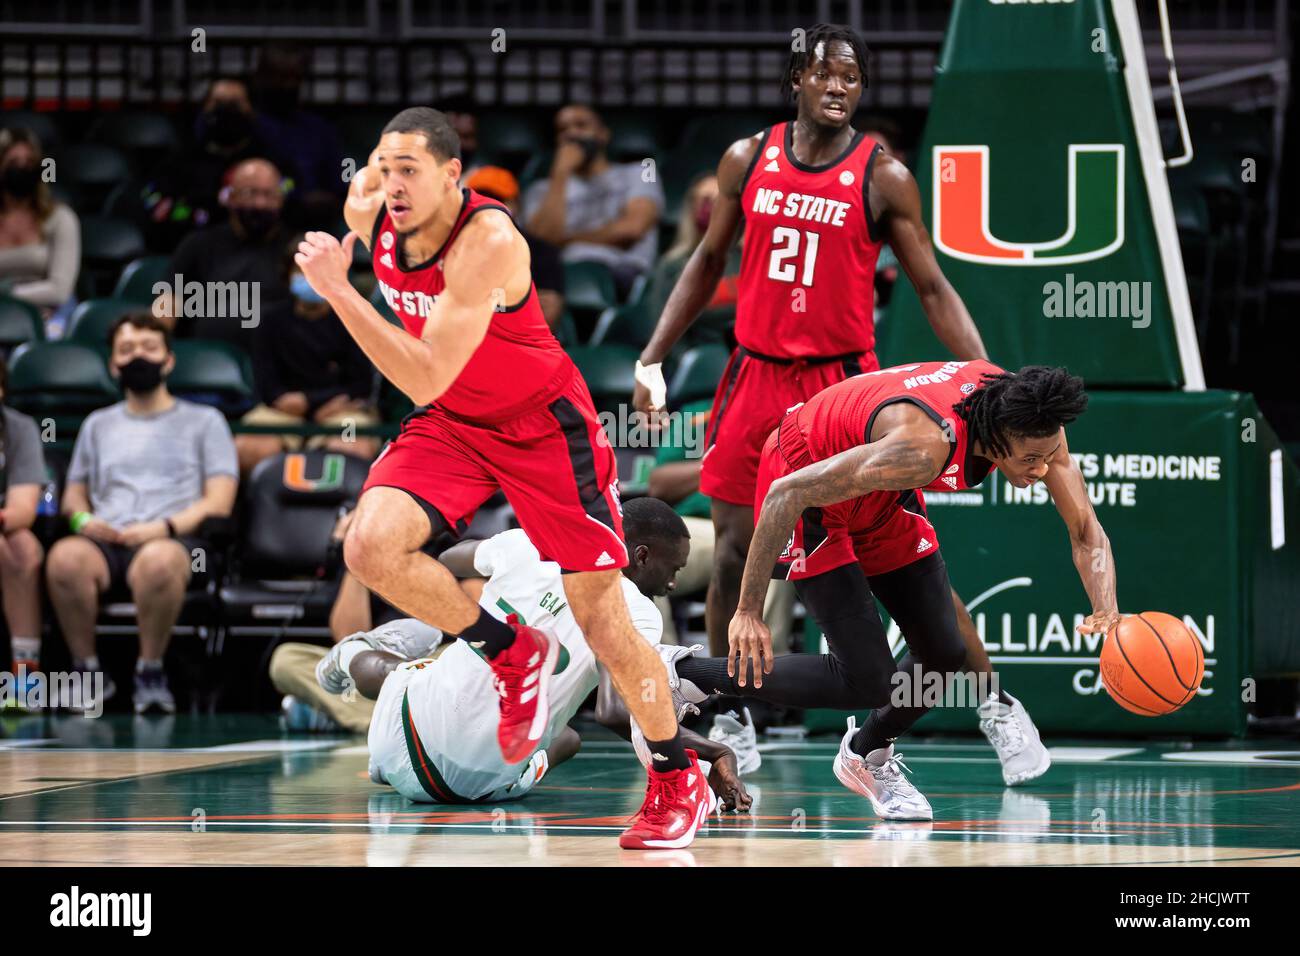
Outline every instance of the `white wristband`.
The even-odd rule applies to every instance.
[[[666,383],[662,371],[662,363],[654,363],[648,366],[643,365],[638,359],[635,366],[634,376],[636,381],[649,389],[650,393],[651,407],[657,410],[665,408],[666,403]]]

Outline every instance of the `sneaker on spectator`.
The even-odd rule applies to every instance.
[[[156,668],[142,670],[135,672],[133,700],[135,712],[138,715],[157,710],[167,714],[174,714],[177,708],[164,671]]]
[[[341,732],[343,728],[325,712],[292,695],[287,695],[283,698],[281,707],[282,713],[281,721],[283,729],[287,732],[328,733]]]

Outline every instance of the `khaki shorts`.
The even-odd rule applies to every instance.
[[[258,404],[241,418],[241,423],[250,425],[296,427],[310,423],[308,420],[279,410],[266,404]],[[318,424],[342,428],[350,423],[358,427],[380,425],[380,418],[373,409],[363,408],[330,416]],[[307,437],[287,434],[280,437],[287,451],[310,450],[321,447],[334,436],[318,435]]]

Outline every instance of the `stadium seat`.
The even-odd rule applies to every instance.
[[[57,179],[71,184],[83,204],[83,208],[99,209],[113,188],[131,176],[132,170],[128,157],[116,147],[97,143],[83,143],[64,150],[57,162]]]
[[[641,296],[621,305],[610,308],[601,313],[590,338],[590,343],[594,345],[615,343],[642,348],[649,339],[653,331],[658,317],[650,314],[645,297]]]
[[[104,296],[115,284],[122,270],[128,262],[143,255],[146,251],[144,238],[139,228],[128,220],[108,217],[90,216],[82,219],[82,254],[83,272],[87,273],[95,294]]]
[[[589,388],[596,408],[601,411],[616,411],[619,405],[630,405],[635,384],[634,369],[641,350],[628,345],[609,344],[596,346],[580,346],[567,350],[581,372]]]
[[[114,297],[87,300],[79,303],[71,315],[64,338],[96,349],[103,353],[108,351],[107,335],[110,328],[122,315],[148,307],[137,301]]]
[[[9,382],[6,400],[9,405],[37,419],[53,416],[61,434],[63,422],[70,422],[74,431],[76,421],[94,409],[113,403],[120,398],[120,390],[109,374],[102,353],[81,343],[61,341],[57,342],[37,342],[19,346],[11,356]]]
[[[492,110],[479,116],[479,148],[485,160],[505,167],[518,174],[530,158],[546,150],[552,137],[548,131],[544,131],[543,122],[536,111],[518,112]]]
[[[179,339],[172,342],[177,364],[168,379],[169,389],[178,396],[217,407],[229,417],[240,414],[252,406],[254,398],[250,357],[235,346],[225,342],[200,339]]]
[[[592,325],[605,310],[616,305],[618,300],[613,278],[608,268],[602,264],[593,262],[566,262],[564,266],[565,272],[565,306],[572,313],[580,328]]]
[[[179,142],[175,129],[169,119],[164,114],[148,112],[125,112],[107,114],[93,126],[87,138],[92,142],[106,144],[117,148],[135,158],[140,166],[148,166],[160,159]]]
[[[48,114],[29,111],[14,111],[0,114],[0,128],[26,129],[34,134],[40,142],[43,151],[48,155],[57,150],[62,140],[62,135],[53,117]]]
[[[663,152],[661,140],[657,125],[651,117],[632,113],[620,113],[606,118],[611,135],[608,153],[617,162],[636,162],[648,157],[657,159]]]
[[[114,298],[135,302],[146,306],[151,305],[156,297],[153,290],[155,283],[166,282],[170,285],[169,265],[170,256],[144,256],[133,260],[126,265],[119,277],[112,294]]]
[[[287,623],[305,636],[328,637],[327,621],[337,588],[332,576],[324,573],[331,563],[331,534],[341,509],[355,504],[369,470],[369,463],[359,457],[316,449],[302,453],[281,453],[260,461],[247,480],[238,547],[233,556],[232,574],[221,591],[227,630],[233,636],[257,634],[277,635]]]
[[[726,347],[719,344],[704,344],[692,348],[682,356],[668,386],[668,398],[675,405],[712,397],[715,393],[730,356]]]
[[[579,337],[575,321],[570,313],[566,310],[562,315],[553,333],[561,345],[567,350],[579,344]]]
[[[28,302],[0,293],[0,350],[6,353],[15,347],[24,343],[40,341],[44,338],[43,323],[39,310]]]

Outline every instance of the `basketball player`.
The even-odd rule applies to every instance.
[[[369,164],[354,176],[344,210],[350,231],[342,243],[325,232],[308,233],[294,260],[315,290],[326,299],[375,366],[419,407],[373,465],[343,546],[345,561],[358,580],[407,614],[480,648],[490,663],[500,694],[498,740],[504,760],[513,765],[530,757],[549,724],[549,682],[561,649],[554,635],[518,621],[500,621],[466,596],[448,570],[419,549],[442,530],[463,531],[479,506],[499,488],[504,491],[530,541],[566,573],[565,592],[576,621],[648,739],[654,757],[643,807],[622,839],[628,846],[661,840],[691,840],[707,802],[707,784],[696,760],[681,743],[661,660],[631,625],[619,582],[627,557],[622,538],[614,455],[598,423],[585,382],[547,327],[531,279],[527,244],[502,206],[460,186],[459,140],[443,114],[425,107],[403,110],[388,123]],[[404,328],[393,327],[350,285],[348,273],[357,236],[369,248],[378,285]]]
[[[550,702],[548,726],[523,768],[505,763],[496,744],[497,698],[490,669],[481,654],[464,641],[453,641],[435,656],[442,632],[413,619],[401,619],[336,644],[318,666],[318,680],[326,690],[339,694],[350,686],[377,703],[369,731],[371,779],[389,784],[413,802],[492,803],[522,798],[549,770],[578,752],[579,735],[566,725],[589,694],[599,686],[598,719],[629,734],[629,722],[606,675],[604,680],[568,605],[559,565],[543,561],[522,530],[514,529],[484,541],[465,541],[446,550],[440,559],[485,610],[501,621],[512,615],[557,633],[561,647],[560,661],[548,687]],[[634,626],[643,639],[657,646],[662,634],[662,617],[652,598],[668,593],[689,549],[689,536],[680,516],[659,500],[644,498],[627,503],[623,517],[630,561],[623,571],[622,591]],[[683,728],[682,736],[698,744],[701,758],[712,763],[709,780],[726,808],[748,808],[750,799],[739,779],[736,754]]]
[[[1069,453],[1064,427],[1083,413],[1087,403],[1082,380],[1059,368],[1031,366],[1010,374],[985,361],[912,364],[860,375],[828,388],[786,415],[764,446],[756,504],[759,516],[746,565],[738,609],[730,625],[728,659],[693,659],[681,648],[668,659],[676,691],[740,693],[791,706],[873,710],[860,730],[851,719],[834,764],[837,779],[869,799],[878,815],[887,819],[933,819],[930,804],[906,778],[893,742],[926,712],[920,693],[932,671],[946,678],[962,668],[966,655],[937,538],[916,492],[920,489],[962,490],[979,485],[994,467],[1016,488],[1043,481],[1067,527],[1073,559],[1093,609],[1078,630],[1103,633],[1118,620],[1114,569],[1108,539],[1094,512],[1081,473]],[[829,654],[772,656],[771,637],[761,617],[767,582],[773,576],[794,580],[801,599],[826,636]],[[875,605],[876,596],[899,626],[910,651],[896,667]],[[1025,737],[1023,751],[1047,761],[1033,724],[1012,722],[1008,732]],[[907,706],[891,704],[896,669],[906,675]],[[698,704],[705,693],[688,693],[684,698]]]
[[[941,273],[922,217],[919,191],[910,170],[871,137],[855,131],[849,122],[867,85],[868,52],[859,35],[850,27],[820,24],[807,32],[802,51],[792,53],[782,83],[796,103],[797,117],[732,144],[718,166],[719,189],[706,234],[684,270],[639,361],[634,406],[645,413],[664,406],[662,362],[711,299],[743,220],[744,237],[735,332],[739,344],[716,390],[699,488],[711,498],[716,536],[716,557],[706,601],[706,624],[712,654],[722,655],[754,524],[753,505],[761,448],[787,409],[846,377],[879,367],[874,350],[874,279],[879,251],[887,241],[912,282],[938,339],[959,359],[987,359],[980,335],[958,294]],[[1027,781],[1028,755],[1012,747],[1011,721],[1030,722],[1022,705],[1003,690],[980,706],[981,728],[997,750],[1008,785]],[[971,671],[992,675],[992,666],[965,607],[953,593]]]

